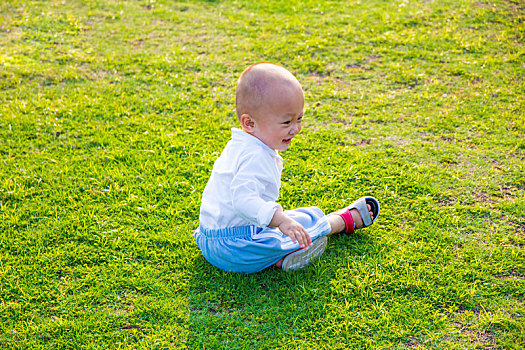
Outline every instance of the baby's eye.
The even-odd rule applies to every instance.
[[[301,117],[299,118],[298,119],[297,121],[300,122],[298,123],[302,122],[303,118]]]
[[[281,124],[285,125],[289,125],[290,123],[290,121],[286,121]]]

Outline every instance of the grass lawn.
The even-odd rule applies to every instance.
[[[416,1],[412,0],[278,1],[58,0],[48,1],[0,0],[0,349],[181,349],[523,349],[525,343],[525,3],[520,0],[468,0]],[[234,91],[238,75],[247,65],[260,61],[280,63],[295,74],[305,89],[306,111],[303,130],[286,153],[280,203],[286,208],[317,206],[328,212],[367,193],[379,199],[383,209],[376,224],[353,235],[331,237],[325,255],[304,270],[288,274],[273,268],[248,276],[220,271],[207,263],[198,250],[191,234],[198,224],[199,200],[212,166],[237,124],[234,112]]]

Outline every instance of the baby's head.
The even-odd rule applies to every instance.
[[[242,73],[237,85],[236,96],[236,108],[237,116],[243,130],[256,137],[272,149],[279,151],[287,150],[292,138],[300,132],[302,119],[304,111],[304,95],[300,84],[297,80],[289,71],[282,67],[271,63],[259,63],[249,67]]]

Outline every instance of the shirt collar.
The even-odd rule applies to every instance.
[[[278,151],[274,150],[269,147],[256,137],[244,131],[237,128],[232,128],[232,141],[239,141],[244,143],[253,145],[257,145],[264,149],[268,153],[280,160],[283,161],[283,158],[279,155]]]

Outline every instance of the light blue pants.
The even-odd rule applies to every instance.
[[[300,248],[298,243],[293,243],[289,237],[281,233],[279,229],[272,227],[262,228],[254,226],[245,226],[211,230],[200,226],[195,232],[194,236],[199,248],[208,262],[222,270],[244,273],[254,273],[271,266],[290,253]],[[310,235],[312,241],[330,232],[330,226],[323,212],[318,207],[308,207],[285,211],[287,215],[301,224]]]

